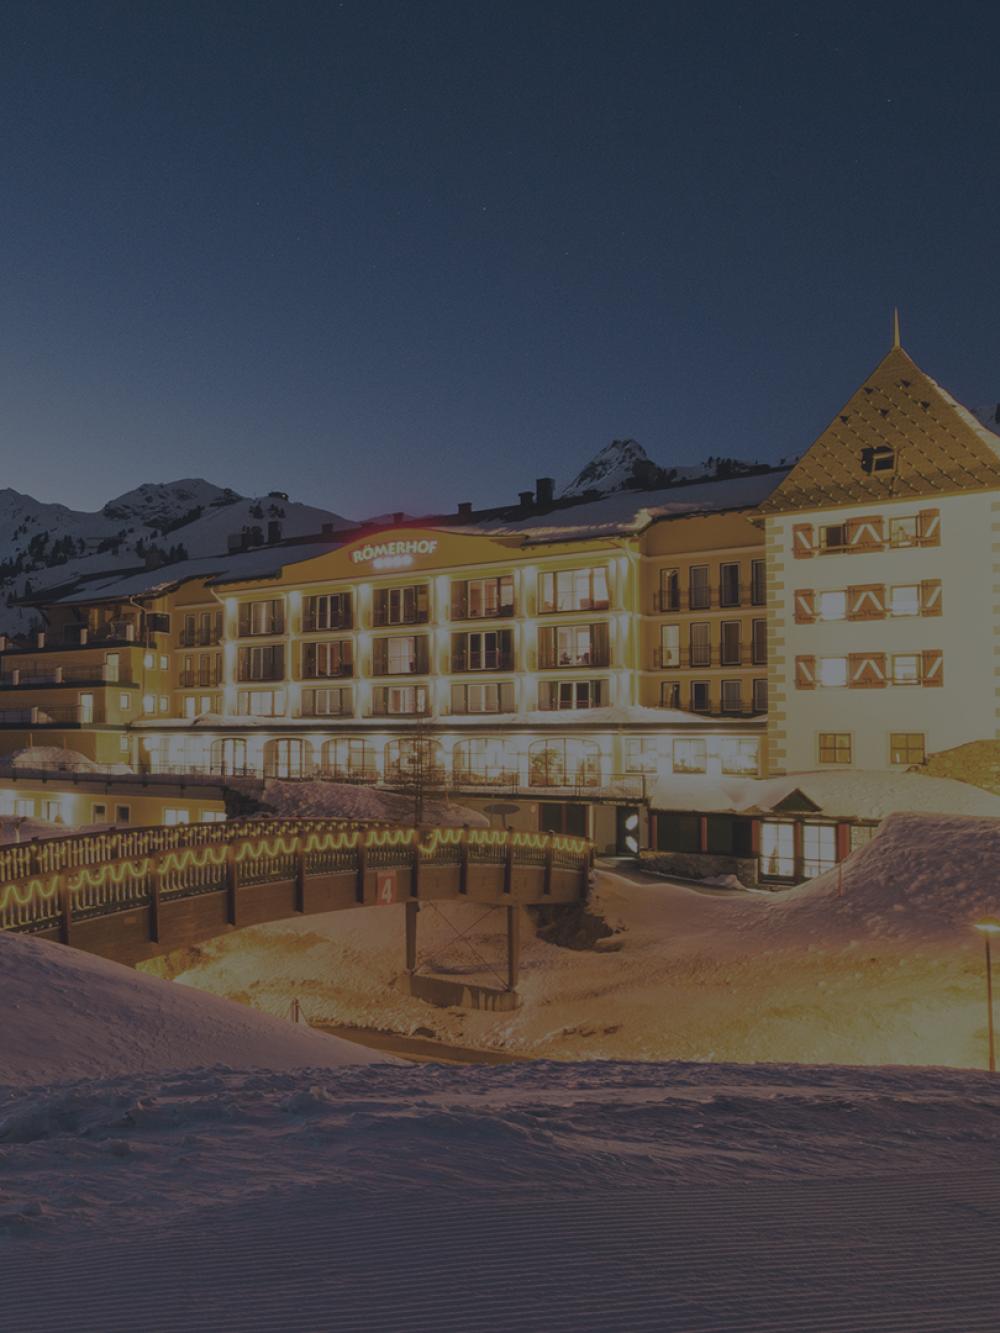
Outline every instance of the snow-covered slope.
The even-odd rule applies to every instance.
[[[668,484],[661,474],[666,472],[671,481],[687,479],[705,475],[707,470],[702,466],[661,468],[651,460],[641,445],[633,439],[615,440],[598,452],[562,490],[561,495],[566,497],[580,495],[589,490],[598,490],[606,494],[639,484]]]
[[[1000,435],[1000,403],[991,403],[991,404],[974,407],[969,409],[978,421],[989,430]]]
[[[197,477],[170,482],[144,484],[111,500],[97,513],[72,510],[65,505],[43,503],[9,488],[0,491],[0,631],[15,634],[29,629],[35,613],[13,605],[14,600],[70,581],[82,575],[143,565],[151,550],[171,560],[225,553],[230,535],[251,531],[257,541],[315,534],[327,523],[341,529],[353,526],[352,522],[333,512],[273,495],[248,498]]]
[[[214,1066],[281,1069],[311,1066],[327,1068],[371,1061],[378,1057],[364,1049],[251,1010],[236,1003],[192,991],[99,958],[22,935],[0,932],[0,1010],[5,1014],[0,1082],[26,1084],[65,1079]]]

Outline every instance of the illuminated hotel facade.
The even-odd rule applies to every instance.
[[[992,612],[1000,534],[1000,442],[895,347],[796,465],[722,480],[559,502],[544,480],[514,508],[403,521],[142,571],[110,573],[52,593],[40,607],[47,625],[33,644],[10,645],[0,659],[0,743],[6,751],[49,746],[80,751],[101,765],[123,764],[141,776],[331,780],[408,789],[418,783],[516,826],[587,833],[604,849],[632,847],[639,814],[641,837],[683,850],[769,856],[786,879],[844,854],[838,810],[816,813],[816,865],[780,824],[741,831],[733,783],[802,772],[904,771],[933,751],[997,733],[999,679]],[[90,813],[110,817],[107,800]]]

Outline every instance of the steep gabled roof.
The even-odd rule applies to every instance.
[[[914,363],[901,347],[895,344],[878,366],[760,508],[766,514],[973,490],[1000,488],[1000,440]],[[862,467],[862,451],[887,446],[895,452],[895,467],[891,470],[866,472]]]

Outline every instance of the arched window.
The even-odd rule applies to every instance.
[[[212,773],[222,775],[243,775],[247,773],[247,747],[245,739],[237,737],[228,737],[215,740],[211,746],[210,764]]]
[[[496,738],[475,738],[456,742],[452,752],[452,767],[453,779],[456,784],[473,785],[496,785],[517,783],[517,764],[511,761],[504,741]]]
[[[385,749],[385,780],[389,782],[411,782],[420,781],[441,783],[444,779],[445,773],[442,748],[439,741],[422,737],[407,737],[388,742]]]
[[[529,784],[536,787],[595,786],[600,785],[600,746],[594,741],[586,739],[560,739],[541,740],[532,743],[529,752]]]
[[[350,781],[374,781],[377,776],[373,746],[362,738],[339,737],[327,741],[323,748],[323,768],[326,776],[337,780]]]
[[[283,779],[303,777],[306,771],[305,742],[300,738],[279,738],[267,742],[264,748],[264,777]]]

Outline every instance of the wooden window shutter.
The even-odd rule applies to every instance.
[[[882,653],[854,653],[849,655],[849,664],[848,683],[851,688],[880,688],[886,686],[886,655]]]
[[[926,509],[919,512],[917,518],[917,544],[921,546],[935,546],[940,545],[940,511],[936,509]]]
[[[467,590],[468,584],[464,582],[457,582],[452,584],[451,591],[451,618],[457,620],[465,618],[467,607]]]
[[[815,552],[814,530],[812,524],[808,523],[793,524],[792,533],[793,555],[797,558],[808,558],[813,556]]]
[[[799,589],[794,592],[794,616],[795,622],[800,624],[813,623],[816,618],[815,593],[814,589]]]
[[[922,682],[924,686],[935,687],[943,687],[943,652],[939,650],[924,650],[922,654]]]
[[[846,543],[849,551],[874,551],[883,549],[885,543],[883,518],[878,515],[855,518],[846,523]]]
[[[941,615],[943,611],[943,601],[942,582],[938,579],[932,580],[923,580],[920,585],[920,613],[924,616],[932,616]]]
[[[250,607],[248,603],[244,603],[239,606],[238,617],[238,633],[241,638],[250,634]]]
[[[800,655],[795,658],[795,679],[796,687],[800,689],[814,689],[816,685],[816,659],[814,655]]]
[[[886,614],[886,602],[884,585],[858,585],[847,588],[847,618],[851,620],[867,620],[884,618]]]
[[[388,645],[386,639],[376,639],[373,644],[373,671],[377,674],[385,674],[387,670],[387,663],[388,659],[387,652]]]

